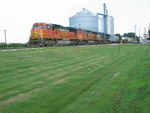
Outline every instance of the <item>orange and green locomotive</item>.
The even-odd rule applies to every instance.
[[[35,23],[32,28],[31,30],[31,34],[29,42],[29,44],[36,46],[44,46],[61,45],[79,45],[92,44],[107,43],[109,42],[108,37],[109,39],[109,35],[107,34],[102,33],[98,32],[95,32],[83,29],[78,28],[66,27],[59,25],[55,24],[39,23]]]

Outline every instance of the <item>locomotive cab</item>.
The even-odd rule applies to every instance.
[[[35,23],[32,28],[31,33],[31,39],[41,38],[45,36],[44,35],[46,34],[47,25],[43,23]]]

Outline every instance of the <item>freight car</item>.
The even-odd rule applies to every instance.
[[[95,32],[83,29],[78,29],[70,27],[66,27],[59,25],[55,24],[39,23],[35,23],[32,28],[31,31],[31,35],[29,40],[29,44],[33,46],[44,46],[61,45],[79,45],[92,44],[109,43],[109,35],[107,34],[102,33],[98,32]]]

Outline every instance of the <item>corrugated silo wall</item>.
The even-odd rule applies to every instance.
[[[104,23],[103,18],[99,18],[98,22],[99,20],[99,32],[105,33],[104,32]]]
[[[114,35],[114,18],[112,16],[108,16],[107,19],[107,33],[111,35]]]
[[[98,25],[98,17],[96,16],[83,16],[79,17],[73,17],[69,18],[69,23],[70,27],[80,28],[89,30],[97,32],[99,31],[98,28],[99,30]]]

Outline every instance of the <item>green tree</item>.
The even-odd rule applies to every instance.
[[[117,33],[116,35],[115,33],[115,36],[122,37],[121,34]]]
[[[118,33],[114,35],[118,37],[119,37],[119,42],[121,42],[122,38],[121,34]]]
[[[130,32],[128,33],[128,37],[132,38],[136,38],[137,36],[134,34],[136,33]]]
[[[123,36],[124,37],[128,37],[128,33],[124,33]]]
[[[135,38],[138,37],[134,34],[136,33],[131,32],[127,33],[125,33],[124,32],[123,37]]]

